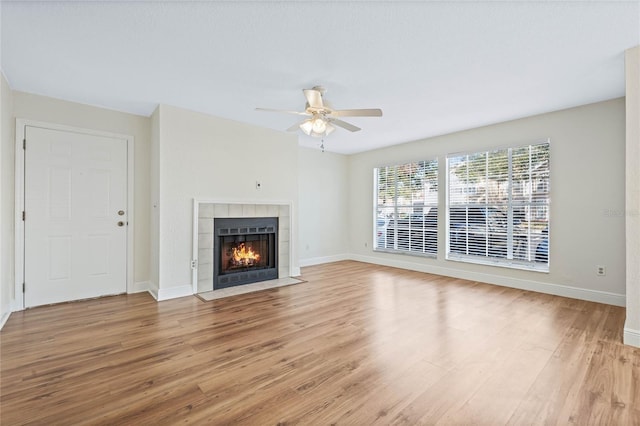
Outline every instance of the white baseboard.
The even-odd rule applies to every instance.
[[[159,300],[158,297],[158,293],[156,289],[150,288],[148,291],[151,296],[157,301]]]
[[[151,287],[151,283],[148,281],[139,281],[141,282],[136,282],[133,284],[133,288],[128,293],[132,294],[135,293],[145,292],[149,291]]]
[[[455,269],[408,261],[353,254],[341,254],[328,256],[303,259],[299,262],[301,267],[309,266],[345,260],[352,260],[374,264],[463,279],[542,293],[624,307],[626,306],[626,296],[622,294],[580,288],[558,284],[548,283],[532,280],[508,277],[478,272]],[[158,301],[193,295],[193,290],[191,285],[159,289],[150,282],[135,283],[135,291],[148,291]],[[625,343],[636,346],[640,346],[640,332],[630,329],[625,329]],[[291,267],[291,276],[301,276],[300,267]]]
[[[0,330],[1,330],[9,318],[11,314],[10,310],[9,312],[4,313],[0,319]]]
[[[157,297],[150,291],[150,293],[155,297],[157,301],[162,301],[182,297],[189,296],[193,295],[193,287],[190,285],[179,286],[166,288],[162,288],[158,289],[157,293]]]
[[[300,266],[303,267],[310,266],[327,263],[335,262],[344,260],[348,260],[352,258],[349,254],[340,254],[339,255],[335,255],[319,257],[300,259]]]
[[[632,329],[625,327],[623,333],[623,343],[626,345],[634,346],[636,347],[640,347],[640,331]]]
[[[158,300],[158,287],[159,287],[156,283],[149,281],[149,286],[148,291],[154,298],[154,299]]]
[[[579,288],[557,284],[546,283],[538,281],[507,277],[471,271],[467,271],[399,260],[394,260],[361,255],[352,255],[350,259],[363,262],[394,267],[428,273],[475,281],[542,293],[583,300],[618,306],[626,307],[626,295],[620,294]]]

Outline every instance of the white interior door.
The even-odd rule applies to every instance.
[[[25,307],[35,306],[126,292],[127,226],[127,140],[121,139],[27,126],[25,130],[26,139],[25,162],[25,242],[24,247]]]

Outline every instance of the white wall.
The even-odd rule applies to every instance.
[[[627,302],[626,319],[624,331],[624,343],[640,347],[640,45],[625,52],[626,102],[626,238],[626,273],[626,288]]]
[[[250,203],[291,202],[293,207],[292,249],[294,269],[298,264],[297,250],[298,168],[297,135],[262,128],[165,105],[160,105],[159,110],[159,155],[159,233],[159,300],[191,293],[191,279],[193,199],[233,202],[246,201]],[[261,182],[261,189],[256,189],[256,180]]]
[[[233,202],[292,202],[294,222],[294,267],[350,257],[355,259],[617,304],[624,303],[625,285],[625,104],[623,98],[348,156],[297,147],[297,136],[162,105],[149,118],[141,117],[10,90],[3,78],[0,89],[0,172],[2,192],[0,215],[1,252],[0,271],[0,314],[7,313],[8,300],[13,299],[13,161],[15,117],[133,135],[135,139],[135,282],[149,281],[153,293],[162,299],[191,293],[192,199]],[[436,260],[372,252],[373,191],[372,168],[380,165],[438,157],[443,168],[447,153],[540,141],[551,138],[551,266],[548,274],[446,261],[442,248]],[[598,278],[595,273],[595,265],[607,265],[607,276]],[[443,180],[440,203],[445,203]],[[257,180],[263,184],[259,191],[254,187]],[[444,242],[442,229],[438,237]]]
[[[130,135],[134,136],[135,142],[134,165],[134,281],[138,283],[149,281],[149,211],[150,199],[149,194],[150,180],[149,164],[150,152],[150,118],[80,104],[22,92],[13,91],[13,117],[44,122]],[[15,119],[12,124],[15,128]]]
[[[625,109],[624,98],[541,115],[349,156],[350,188],[349,218],[351,251],[356,259],[504,285],[623,305],[625,290],[625,230],[624,226],[625,150]],[[373,192],[372,171],[375,166],[438,157],[443,172],[446,154],[540,141],[551,138],[550,169],[551,177],[550,273],[541,273],[448,261],[444,259],[444,228],[440,226],[438,259],[432,259],[372,252]],[[596,265],[606,265],[607,276],[596,276]],[[441,179],[439,199],[442,206],[445,202],[445,185]],[[440,209],[439,223],[444,223],[444,209]]]
[[[0,187],[1,191],[0,204],[0,327],[4,324],[10,313],[11,305],[14,295],[14,191],[14,123],[12,119],[12,92],[3,74],[0,71]]]
[[[160,258],[160,247],[159,243],[160,225],[159,220],[160,216],[159,201],[160,175],[160,109],[158,106],[151,117],[151,125],[150,134],[151,138],[150,157],[150,187],[148,191],[150,195],[149,218],[150,229],[149,242],[150,256],[149,265],[150,269],[149,274],[149,287],[152,294],[157,298],[159,287],[159,280],[160,268],[159,264]]]
[[[348,258],[349,246],[348,218],[347,214],[349,182],[348,163],[348,156],[301,147],[298,151],[298,169],[299,195],[300,262],[301,266],[305,266]]]

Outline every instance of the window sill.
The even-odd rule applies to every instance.
[[[397,254],[410,256],[415,257],[420,257],[436,259],[438,254],[434,253],[424,253],[408,251],[390,249],[374,248],[373,251],[378,253],[382,253]]]
[[[545,273],[549,273],[549,265],[544,263],[536,263],[520,262],[516,260],[498,259],[493,260],[485,258],[480,258],[473,256],[468,256],[448,253],[445,260],[451,261],[476,264],[488,266],[492,266],[505,268],[522,270]]]

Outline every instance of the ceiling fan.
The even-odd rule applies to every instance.
[[[263,111],[280,112],[305,116],[309,117],[286,130],[292,132],[300,128],[305,134],[315,137],[323,137],[330,134],[335,130],[337,126],[352,132],[361,130],[360,128],[336,117],[378,117],[382,116],[382,109],[357,109],[335,110],[322,98],[326,90],[320,86],[315,86],[310,89],[303,89],[304,96],[307,100],[305,110],[300,112],[294,111],[264,108],[256,108],[256,110]]]

